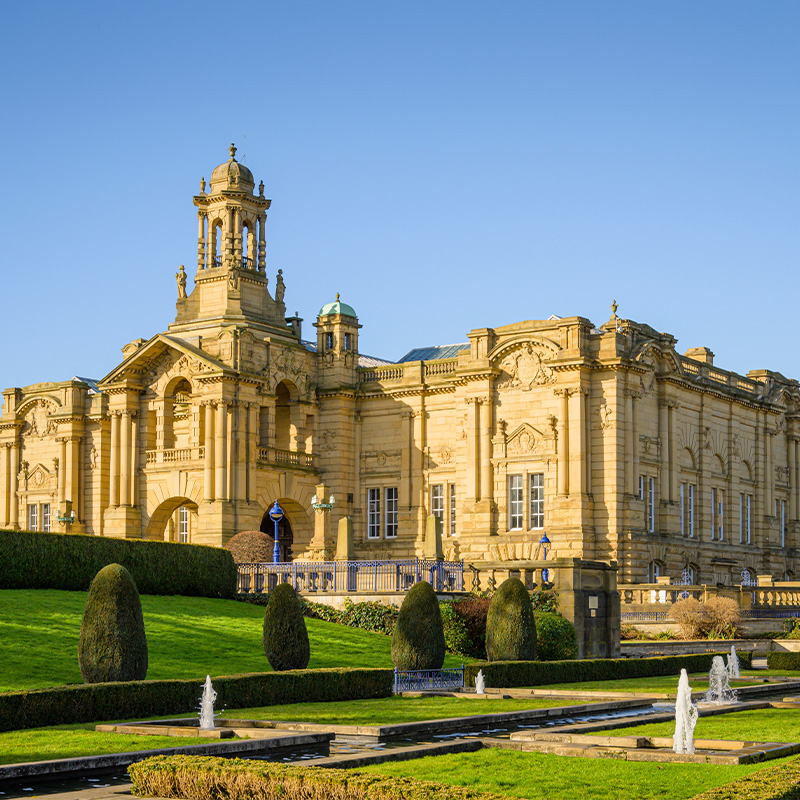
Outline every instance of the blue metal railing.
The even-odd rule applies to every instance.
[[[243,593],[266,593],[280,583],[289,583],[300,593],[351,592],[358,593],[381,592],[405,593],[414,583],[424,580],[430,583],[436,591],[464,592],[463,561],[441,561],[417,557],[403,560],[369,561],[343,561],[267,563],[244,563],[238,565],[238,592]]]
[[[435,670],[401,671],[395,668],[394,675],[394,693],[397,694],[406,691],[424,691],[460,689],[464,687],[464,664],[459,668],[447,668]]]
[[[621,612],[621,621],[626,622],[657,622],[666,621],[669,617],[669,611],[641,611],[639,612]]]

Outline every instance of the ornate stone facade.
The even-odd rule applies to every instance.
[[[193,200],[198,209],[197,272],[190,292],[184,267],[177,271],[177,317],[164,333],[125,345],[123,362],[101,380],[43,384],[5,390],[0,429],[0,526],[68,530],[61,520],[74,511],[71,531],[107,536],[186,540],[220,546],[236,532],[258,528],[273,532],[267,513],[276,498],[287,514],[280,540],[286,558],[333,558],[338,519],[352,517],[355,555],[362,559],[422,554],[427,514],[443,518],[446,555],[474,562],[525,562],[540,558],[539,540],[546,529],[555,557],[618,563],[623,582],[642,582],[692,569],[695,582],[739,584],[743,570],[782,578],[795,574],[799,510],[800,385],[766,370],[740,376],[717,368],[707,347],[678,354],[674,337],[616,315],[599,328],[583,317],[557,318],[472,330],[463,346],[433,349],[394,363],[359,356],[356,311],[337,299],[319,312],[315,342],[303,341],[300,318],[286,316],[284,274],[278,269],[272,294],[265,266],[265,224],[270,202],[232,151]],[[332,510],[311,508],[313,494],[322,502],[336,496]]]

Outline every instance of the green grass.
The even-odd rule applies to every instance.
[[[361,771],[408,777],[470,787],[477,790],[495,792],[513,797],[535,799],[586,800],[684,800],[710,788],[724,784],[779,761],[772,761],[757,765],[736,765],[680,764],[620,761],[612,759],[569,757],[493,749],[472,753],[452,754],[400,762],[393,762],[362,768]]]
[[[148,679],[189,678],[271,671],[261,643],[264,608],[235,601],[204,598],[149,596],[141,596],[149,653]],[[0,590],[0,691],[13,691],[82,683],[77,657],[78,640],[86,593],[51,590]],[[306,619],[311,650],[310,669],[351,666],[392,668],[390,637],[319,620]],[[447,655],[445,666],[459,666],[464,658]]]
[[[388,698],[326,703],[303,703],[244,709],[226,709],[218,724],[224,724],[224,718],[245,718],[350,725],[373,725],[390,724],[515,711],[571,705],[576,701],[561,701],[545,698],[520,700],[516,699],[476,700],[442,697],[405,697],[393,696]]]
[[[776,709],[769,708],[736,712],[708,717],[700,717],[695,728],[694,735],[696,739],[724,739],[744,741],[800,742],[800,714],[797,709],[786,708]],[[593,735],[673,736],[675,727],[674,721],[664,723],[653,723],[605,732],[596,730]]]
[[[148,736],[131,734],[104,733],[93,731],[94,723],[80,724],[0,733],[0,764],[8,764],[125,752],[200,744],[216,740],[200,739],[193,737]]]
[[[679,675],[671,675],[614,680],[588,681],[583,682],[552,684],[538,687],[542,690],[587,691],[602,692],[606,691],[647,693],[651,692],[677,694]],[[708,687],[708,673],[693,673],[689,677],[693,691],[705,691]],[[735,686],[755,685],[763,682],[758,680],[750,681],[736,681]],[[757,671],[760,678],[771,676],[776,673],[762,671]]]

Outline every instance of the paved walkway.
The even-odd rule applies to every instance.
[[[0,787],[0,800],[15,798],[43,798],[47,800],[121,800],[135,797],[131,793],[131,784],[126,782],[90,789],[65,791],[59,788],[57,784],[39,784],[33,787],[33,791],[25,791],[21,789],[7,789]]]

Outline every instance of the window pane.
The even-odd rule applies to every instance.
[[[442,484],[431,485],[431,513],[444,523],[444,488]]]
[[[376,488],[368,490],[368,538],[380,538],[380,490]]]
[[[531,529],[540,529],[544,527],[544,477],[543,473],[535,473],[530,475],[530,505],[529,512]]]
[[[450,535],[453,536],[456,534],[456,488],[455,484],[450,484],[449,489],[449,504],[450,522],[449,526],[450,530]]]
[[[387,487],[385,490],[385,534],[386,538],[393,538],[397,536],[398,518],[398,491],[397,487]]]
[[[509,529],[521,529],[523,525],[523,475],[515,475],[509,477]]]

